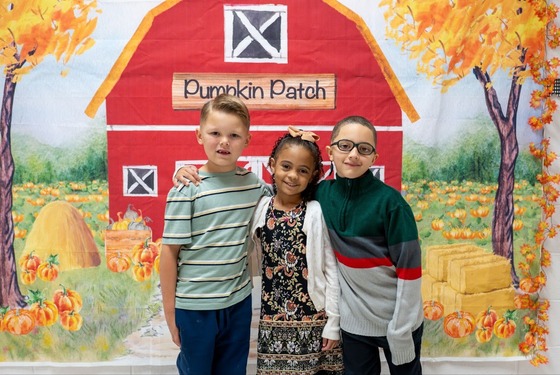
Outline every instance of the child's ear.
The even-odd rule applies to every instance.
[[[272,174],[276,173],[275,172],[275,163],[276,163],[275,159],[271,157],[269,160],[269,166],[271,170]]]
[[[379,155],[377,152],[373,152],[375,153],[372,155],[374,155],[371,163],[373,165],[376,160],[378,159]]]
[[[200,127],[197,127],[195,130],[195,134],[197,141],[199,144],[203,144],[202,139]]]
[[[332,151],[332,147],[330,146],[326,146],[326,151],[329,157],[329,160],[332,161],[333,161]]]
[[[251,134],[248,134],[245,142],[245,146],[248,146],[251,140]]]

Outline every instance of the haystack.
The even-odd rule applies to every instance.
[[[52,254],[58,254],[59,266],[60,271],[98,266],[101,262],[100,255],[92,234],[79,211],[72,205],[65,201],[54,201],[44,206],[39,213],[27,238],[23,254],[33,251],[44,261]]]

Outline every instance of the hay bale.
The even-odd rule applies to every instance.
[[[454,246],[446,246],[430,247],[427,249],[426,264],[426,269],[428,273],[438,281],[447,281],[444,278],[447,273],[447,263],[449,259],[456,257],[462,254],[466,257],[479,255],[485,251],[481,248],[471,244],[457,244]]]
[[[442,299],[443,287],[448,283],[438,281],[425,272],[424,272],[422,276],[422,282],[421,291],[423,300],[432,300],[441,301]]]
[[[506,311],[515,309],[514,300],[515,290],[512,286],[505,288],[491,291],[491,292],[467,294],[459,293],[448,284],[444,286],[442,302],[444,306],[445,311],[451,312],[454,311],[466,311],[471,313],[476,316],[479,312],[487,309],[491,306],[498,314],[502,314]]]
[[[455,259],[450,261],[448,269],[449,277],[447,281],[452,288],[461,293],[465,293],[469,294],[476,293],[483,293],[506,288],[510,286],[512,282],[511,277],[511,264],[505,257],[492,254],[487,255],[471,259]]]
[[[59,270],[63,271],[80,268],[97,267],[101,261],[98,249],[91,232],[79,211],[71,204],[65,201],[53,201],[44,206],[40,211],[33,225],[25,244],[23,255],[33,251],[43,260],[47,259],[51,254],[58,254]]]

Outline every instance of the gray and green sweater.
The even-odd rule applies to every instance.
[[[415,355],[412,334],[423,322],[421,287],[421,252],[416,224],[411,208],[398,192],[367,172],[359,178],[349,179],[337,176],[336,180],[325,180],[319,184],[315,198],[320,202],[335,253],[338,260],[341,291],[339,306],[341,319],[340,328],[349,333],[365,336],[386,336],[389,343],[393,364],[398,365],[412,361]]]

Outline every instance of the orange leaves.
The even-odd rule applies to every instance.
[[[4,66],[13,73],[13,80],[16,82],[47,56],[52,55],[58,60],[66,64],[73,55],[82,53],[91,48],[94,42],[90,37],[97,24],[97,19],[94,13],[97,9],[97,0],[52,0],[24,1],[16,2],[5,0],[0,0],[0,18],[7,27],[3,27],[0,31],[0,48],[3,52],[0,56],[0,65]]]
[[[525,64],[522,60],[524,52],[529,57],[542,54],[544,50],[543,42],[549,15],[553,9],[543,6],[536,7],[528,2],[504,2],[500,0],[490,0],[482,2],[425,0],[421,1],[383,0],[379,5],[386,8],[384,16],[388,22],[387,35],[398,42],[404,50],[409,51],[412,58],[417,61],[417,70],[433,80],[434,84],[441,85],[443,90],[454,84],[472,71],[475,67],[491,76],[500,68],[521,79],[520,84],[528,75],[517,69]]]

